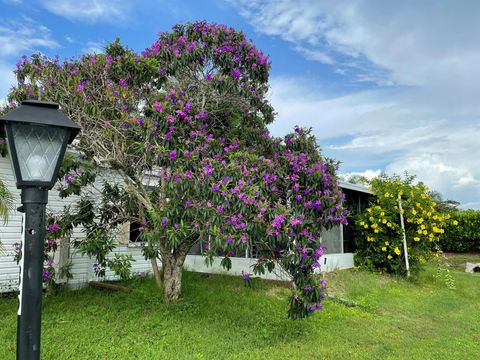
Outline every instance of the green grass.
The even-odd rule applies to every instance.
[[[253,289],[245,289],[240,278],[184,273],[184,298],[175,305],[164,305],[152,279],[126,283],[134,290],[129,294],[91,289],[74,292],[65,291],[56,296],[48,296],[44,299],[42,333],[42,359],[436,359],[477,359],[480,352],[480,274],[470,274],[452,270],[457,290],[448,290],[441,279],[434,279],[435,268],[430,266],[414,280],[409,280],[357,271],[339,271],[328,275],[330,290],[335,296],[359,303],[358,307],[349,307],[327,299],[322,312],[307,320],[293,321],[286,319],[288,289],[272,282],[256,281]],[[16,298],[0,298],[0,359],[15,359],[16,315]]]

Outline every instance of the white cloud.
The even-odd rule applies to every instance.
[[[4,102],[6,101],[6,97],[10,88],[15,82],[15,77],[13,71],[13,67],[6,64],[0,61],[0,80],[1,78],[0,85],[0,105],[5,103]]]
[[[12,20],[4,21],[0,21],[0,56],[15,56],[20,54],[25,51],[33,51],[42,48],[50,49],[59,47],[59,44],[52,38],[51,31],[46,27],[25,16],[19,21]]]
[[[412,103],[416,91],[366,91],[339,97],[329,95],[323,88],[317,88],[306,80],[273,77],[271,81],[270,99],[278,114],[277,120],[271,127],[271,132],[275,135],[281,135],[291,130],[295,124],[312,127],[325,153],[342,161],[342,171],[349,174],[368,175],[376,174],[380,168],[388,173],[402,174],[407,171],[427,183],[430,187],[443,193],[445,197],[461,201],[463,206],[480,207],[480,148],[478,140],[480,136],[480,126],[475,121],[478,117],[475,112],[451,115],[444,110]]]
[[[480,208],[480,124],[480,103],[477,98],[480,91],[480,47],[478,43],[480,2],[476,1],[453,2],[423,1],[380,2],[371,0],[323,2],[314,0],[275,0],[239,1],[231,2],[260,33],[279,37],[290,43],[306,58],[331,65],[332,71],[342,76],[343,85],[348,86],[351,94],[340,96],[303,79],[272,78],[271,100],[278,113],[278,122],[272,126],[272,132],[278,134],[286,132],[296,123],[313,127],[326,153],[344,162],[343,171],[358,172],[367,169],[379,169],[402,174],[405,170],[417,176],[446,197],[461,201],[464,207]],[[373,91],[354,90],[358,81],[375,83],[379,86]],[[316,53],[327,55],[331,62],[326,61],[321,55],[315,58]]]
[[[87,42],[86,46],[82,48],[82,52],[85,53],[91,53],[89,54],[96,53],[104,53],[104,51],[105,43],[101,41],[90,41],[88,42]]]
[[[47,10],[55,14],[73,21],[77,20],[81,21],[92,22],[102,21],[109,22],[114,22],[126,19],[129,13],[130,6],[127,1],[115,0],[104,1],[102,0],[44,0],[43,5]]]
[[[314,50],[301,46],[297,46],[296,45],[295,50],[303,54],[304,55],[306,59],[311,60],[318,61],[325,64],[333,64],[333,59],[326,53],[322,51],[318,50]]]
[[[357,1],[338,0],[333,2],[312,0],[272,0],[260,1],[240,0],[231,2],[240,12],[259,32],[280,37],[295,44],[298,50],[304,48],[328,54],[340,71],[360,65],[357,70],[360,80],[378,81],[381,74],[383,81],[407,85],[426,85],[437,89],[436,94],[453,94],[460,90],[462,95],[469,93],[471,98],[471,90],[480,90],[480,69],[477,65],[480,60],[480,50],[478,46],[480,2],[476,1],[452,2],[425,1],[421,2],[415,1],[378,2],[373,0]],[[308,59],[314,59],[309,53],[300,51]],[[339,55],[336,62],[334,54]],[[478,81],[473,83],[472,77]]]

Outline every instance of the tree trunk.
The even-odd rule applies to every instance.
[[[160,247],[160,251],[162,260],[163,284],[164,288],[164,300],[168,303],[176,302],[179,298],[181,294],[183,265],[186,257],[192,245],[192,242],[185,242],[173,251]]]
[[[172,257],[170,261],[163,262],[164,288],[164,298],[165,302],[169,303],[176,302],[179,298],[181,294],[182,278],[182,273],[184,257],[182,261],[177,261]]]
[[[157,286],[161,288],[162,286],[162,278],[163,278],[162,274],[159,270],[157,261],[155,257],[150,259],[151,260],[152,268]]]

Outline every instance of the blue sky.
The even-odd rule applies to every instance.
[[[182,1],[152,0],[136,1],[114,0],[107,1],[93,0],[0,0],[0,99],[4,99],[10,85],[14,82],[12,71],[16,61],[23,55],[37,51],[62,57],[78,56],[86,52],[102,51],[102,46],[118,37],[131,48],[141,51],[153,42],[158,31],[167,31],[176,23],[202,19],[233,26],[244,31],[262,51],[270,55],[272,63],[270,99],[278,113],[277,120],[270,128],[274,135],[286,134],[295,124],[313,127],[324,153],[342,161],[342,173],[356,173],[372,176],[382,171],[399,173],[409,171],[448,198],[459,200],[467,208],[480,208],[480,66],[480,21],[480,1],[408,1],[384,2],[365,0],[352,1],[286,0],[212,0]]]

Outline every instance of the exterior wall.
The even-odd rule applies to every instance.
[[[7,225],[0,224],[0,240],[5,250],[0,253],[0,292],[7,292],[18,289],[19,267],[14,260],[14,244],[22,241],[22,214],[13,210]],[[232,258],[232,269],[228,272],[221,267],[219,259],[215,260],[213,266],[207,267],[201,255],[189,254],[186,259],[185,264],[186,269],[194,271],[212,273],[227,273],[233,275],[240,275],[242,270],[248,271],[257,260],[249,257],[238,257]],[[80,254],[70,247],[71,254],[73,279],[68,282],[71,287],[80,287],[93,280],[98,280],[93,271],[94,260]],[[132,264],[132,274],[138,273],[143,271],[147,273],[151,272],[150,262],[144,259],[140,246],[131,243],[118,245],[115,252],[122,254],[131,254],[134,260]],[[329,271],[353,267],[353,253],[328,253],[322,257],[321,271]],[[0,158],[0,176],[15,197],[15,208],[20,206],[20,191],[16,189],[14,177],[12,172],[9,158]],[[61,199],[53,188],[49,193],[49,201],[46,210],[61,211],[65,205],[75,203],[79,199],[73,195],[67,199]],[[287,280],[288,276],[284,273],[278,271],[271,274],[265,274],[264,278]],[[79,227],[74,229],[71,241],[83,238],[82,229]],[[330,236],[329,241],[336,242],[335,249],[342,249],[342,238],[335,239]],[[112,271],[107,271],[106,279],[114,279],[115,277]],[[111,181],[119,181],[112,176]]]

